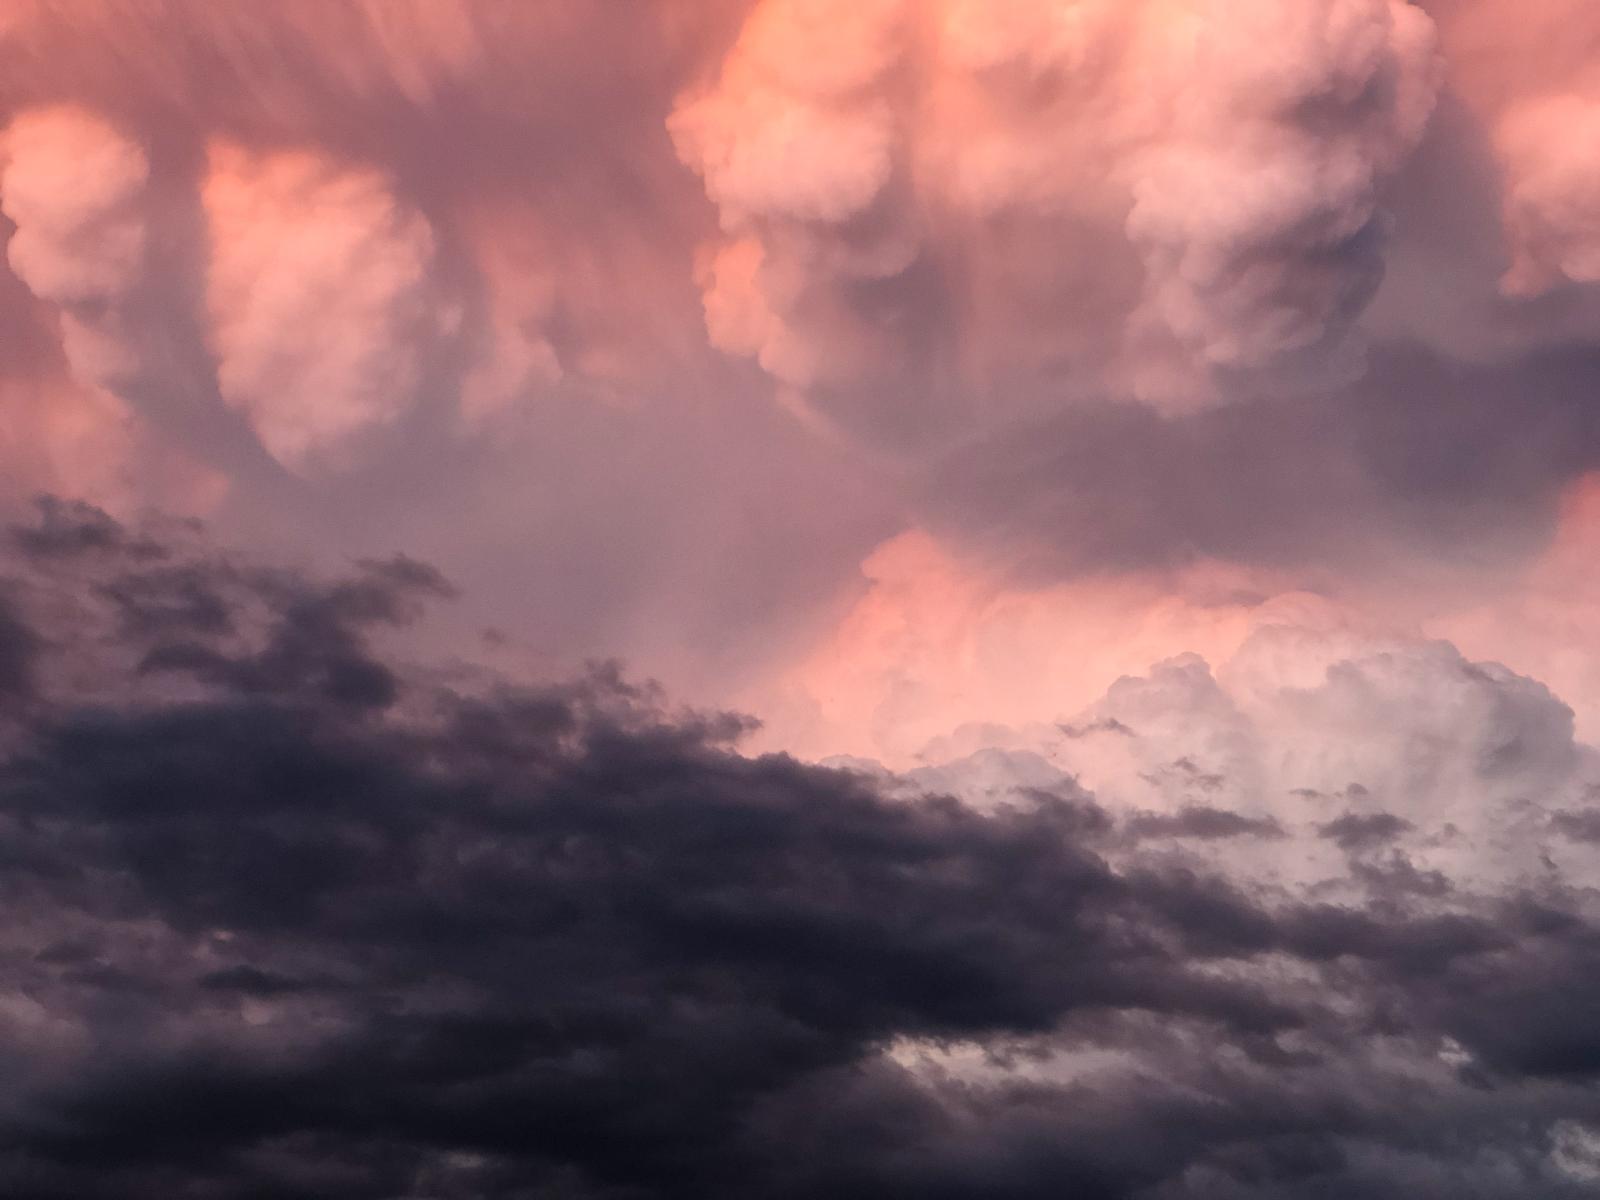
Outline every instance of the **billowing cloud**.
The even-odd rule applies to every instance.
[[[688,93],[670,121],[680,155],[702,175],[727,236],[704,274],[711,338],[726,350],[753,355],[782,382],[800,389],[870,391],[910,371],[926,391],[946,372],[966,372],[979,390],[1051,368],[1177,407],[1219,397],[1254,372],[1332,353],[1382,277],[1381,191],[1419,141],[1432,108],[1437,72],[1432,24],[1419,8],[1390,0],[1311,0],[1299,4],[1015,4],[1002,16],[979,4],[807,4],[776,0],[756,6],[710,90]],[[1050,273],[1098,295],[1093,311]],[[1108,338],[1122,350],[1097,364],[1095,340]]]
[[[1578,479],[1564,494],[1556,529],[1527,571],[1486,594],[1473,594],[1429,619],[1429,628],[1478,654],[1498,657],[1547,682],[1574,705],[1580,731],[1591,741],[1600,735],[1600,659],[1593,653],[1593,631],[1600,619],[1595,600],[1596,549],[1600,536],[1600,479],[1591,474]]]
[[[114,463],[126,447],[117,444],[118,427],[130,417],[118,394],[119,385],[138,368],[140,355],[128,332],[129,305],[144,278],[147,246],[146,194],[149,175],[148,157],[139,145],[92,112],[67,106],[26,110],[10,122],[0,144],[0,210],[15,228],[5,248],[10,269],[35,297],[53,307],[58,317],[62,352],[85,398],[70,398],[68,387],[55,388],[55,404],[78,410],[97,430],[103,448],[96,458]]]
[[[663,122],[670,91],[697,30],[716,23],[714,4],[692,21],[650,8],[627,18],[569,6],[531,12],[474,3],[286,4],[269,15],[243,7],[167,1],[72,11],[33,2],[13,6],[1,44],[0,118],[15,118],[26,144],[11,185],[19,230],[11,248],[12,267],[40,297],[94,278],[134,300],[121,341],[100,337],[73,357],[139,346],[141,379],[114,393],[138,411],[161,410],[172,427],[162,434],[213,455],[212,467],[247,483],[272,475],[239,442],[235,409],[272,457],[309,479],[371,466],[375,439],[422,408],[450,426],[450,408],[471,419],[525,405],[563,375],[547,323],[565,334],[559,353],[607,386],[642,369],[617,352],[618,330],[635,335],[659,315],[633,320],[593,296],[615,297],[681,249],[682,289],[689,291],[687,239],[650,231],[608,205],[620,161],[648,180],[652,155],[673,162]],[[45,154],[90,171],[93,151],[106,159],[96,179],[44,219],[35,198],[55,180]],[[541,295],[504,266],[529,226],[548,257]],[[614,86],[576,66],[595,43],[638,58],[640,70],[616,72]],[[578,112],[594,114],[611,149],[591,157],[579,152]],[[525,169],[543,159],[550,178],[529,196]],[[92,333],[117,316],[91,297],[97,308]],[[595,238],[573,238],[570,226],[593,222]],[[644,314],[659,297],[651,293],[633,306]],[[658,143],[637,153],[642,128]],[[63,332],[86,344],[78,321]],[[463,118],[481,133],[462,139]]]
[[[1153,661],[1191,649],[1225,657],[1241,643],[1259,617],[1264,597],[1250,590],[1251,581],[1225,569],[1201,568],[1177,579],[1158,573],[1098,578],[1041,588],[1023,588],[958,557],[921,530],[897,536],[876,549],[861,567],[867,587],[839,622],[803,654],[771,692],[750,698],[753,706],[767,715],[777,744],[822,753],[851,752],[900,764],[958,726],[1008,724],[1063,716],[1091,703],[1118,676],[1141,670]]]
[[[1593,215],[1600,204],[1600,183],[1593,160],[1583,151],[1600,131],[1600,94],[1591,100],[1565,94],[1524,102],[1505,117],[1497,137],[1510,182],[1507,198],[1507,222],[1515,244],[1515,257],[1503,285],[1512,295],[1537,294],[1560,280],[1582,283],[1600,283],[1600,226]]]
[[[1563,284],[1600,282],[1600,235],[1593,220],[1594,204],[1600,192],[1590,157],[1584,151],[1600,118],[1600,77],[1596,71],[1592,48],[1600,30],[1593,7],[1570,0],[1543,0],[1525,9],[1477,0],[1439,6],[1442,31],[1455,68],[1451,79],[1466,103],[1478,114],[1501,171],[1506,267],[1501,286],[1511,297],[1533,298]]]
[[[403,415],[417,404],[428,340],[440,334],[440,303],[431,276],[435,244],[427,220],[398,201],[379,172],[346,167],[300,151],[257,155],[231,145],[214,146],[201,199],[209,226],[208,303],[220,391],[225,402],[245,412],[268,450],[293,467],[344,448],[353,436]]]
[[[154,302],[155,210],[149,155],[133,136],[89,109],[65,104],[24,109],[0,133],[0,211],[13,227],[5,252],[10,271],[36,304],[13,297],[5,304],[15,353],[8,376],[0,384],[7,397],[4,435],[12,479],[123,503],[142,493],[174,504],[203,504],[217,493],[222,482],[179,452],[163,446],[140,426],[131,396],[172,381],[148,312]],[[159,481],[143,488],[134,480],[136,462],[155,459]],[[29,350],[51,326],[60,340],[54,354]]]
[[[1249,874],[1201,850],[1263,839],[1285,863],[1310,843],[1284,827],[1191,804],[1164,822],[1062,779],[981,808],[916,785],[734,752],[740,719],[682,712],[611,673],[540,687],[399,667],[378,651],[377,630],[412,617],[439,579],[406,559],[369,564],[351,579],[323,581],[216,553],[190,530],[129,529],[86,507],[55,504],[9,536],[13,589],[0,613],[0,823],[7,835],[6,928],[0,938],[0,1052],[8,1067],[0,1182],[45,1198],[175,1194],[474,1195],[798,1196],[819,1194],[1285,1196],[1315,1191],[1372,1196],[1580,1197],[1592,1188],[1600,1052],[1586,1014],[1600,967],[1581,827],[1592,811],[1533,795],[1522,813],[1528,848],[1555,852],[1545,879],[1495,880],[1410,860],[1415,840],[1443,833],[1438,814],[1399,817],[1346,791],[1308,832],[1331,870],[1313,886]],[[1436,654],[1417,670],[1378,658],[1366,669],[1380,694],[1409,675],[1445,682],[1461,664]],[[1530,729],[1560,715],[1513,679],[1460,685],[1524,696]],[[1083,737],[1151,737],[1159,701],[1118,706],[1146,729],[1077,731]],[[1203,674],[1180,662],[1143,681],[1193,710],[1162,673]],[[1402,755],[1438,749],[1401,733]],[[1450,726],[1450,705],[1422,725]]]
[[[19,2],[0,41],[0,108],[17,123],[70,112],[75,129],[32,138],[74,146],[92,131],[125,166],[79,192],[109,199],[73,242],[76,268],[124,281],[122,313],[46,299],[3,319],[46,365],[26,384],[18,437],[58,421],[62,345],[82,322],[122,337],[78,338],[78,350],[136,350],[139,379],[74,408],[52,456],[77,465],[49,484],[147,498],[191,459],[220,521],[284,541],[313,526],[322,550],[362,554],[388,539],[495,566],[494,622],[515,613],[541,570],[588,579],[584,601],[543,610],[575,654],[627,649],[674,624],[725,625],[739,601],[653,582],[648,558],[805,599],[739,636],[791,650],[823,605],[842,613],[870,545],[910,526],[1043,574],[1178,567],[1199,559],[1300,573],[1285,588],[1324,588],[1327,576],[1515,557],[1589,453],[1578,311],[1499,314],[1494,278],[1430,282],[1496,251],[1457,211],[1456,194],[1487,192],[1495,223],[1514,186],[1456,153],[1463,123],[1493,145],[1501,110],[1531,91],[1520,68],[1487,69],[1464,32],[1482,6],[1339,0],[1243,5],[1165,4],[778,3],[605,6],[395,2],[252,6],[168,1],[75,8]],[[798,588],[768,550],[751,572],[742,546],[792,544],[796,505],[756,496],[771,479],[807,498],[806,556],[828,568]],[[1462,355],[1497,358],[1531,341],[1553,343],[1548,359],[1456,370]],[[1435,359],[1385,344],[1353,378],[1361,341],[1427,337]],[[1583,99],[1582,69],[1552,61],[1548,91]],[[23,262],[69,208],[10,235]],[[143,238],[142,279],[132,281],[112,235]],[[1434,23],[1448,50],[1443,125],[1429,126],[1440,76]],[[1363,309],[1390,256],[1402,267],[1377,309]],[[1178,413],[1226,399],[1232,415]]]
[[[1311,4],[1246,3],[1219,10],[1202,5],[1190,20],[1162,11],[1152,17],[1166,44],[1149,73],[1172,80],[1177,88],[1175,132],[1135,155],[1128,234],[1141,251],[1148,274],[1142,318],[1154,321],[1203,364],[1223,368],[1268,365],[1336,343],[1375,290],[1382,271],[1377,203],[1382,185],[1417,145],[1431,111],[1436,77],[1432,25],[1420,10],[1405,2],[1340,2]]]
[[[1440,865],[1477,876],[1538,870],[1534,847],[1523,834],[1502,843],[1496,831],[1515,830],[1526,818],[1526,806],[1555,808],[1581,797],[1596,763],[1575,741],[1571,710],[1540,684],[1496,664],[1468,661],[1450,644],[1364,632],[1337,624],[1322,627],[1266,621],[1214,673],[1198,655],[1183,656],[1117,682],[1076,723],[1096,731],[1114,722],[1126,736],[1097,735],[1057,743],[1086,783],[1158,811],[1206,801],[1303,828],[1312,823],[1346,849],[1365,840],[1340,841],[1337,820],[1379,821],[1355,830],[1421,831],[1412,845],[1413,865]]]
[[[894,540],[867,561],[869,586],[846,617],[750,703],[770,718],[765,743],[937,771],[938,787],[968,776],[984,795],[1002,786],[1072,778],[1125,805],[1169,814],[1217,804],[1255,819],[1308,825],[1314,813],[1351,795],[1424,826],[1485,834],[1486,822],[1515,824],[1517,807],[1535,798],[1578,797],[1594,764],[1577,739],[1574,710],[1525,672],[1550,668],[1581,697],[1592,692],[1594,664],[1582,647],[1593,614],[1576,597],[1574,548],[1593,541],[1575,505],[1566,538],[1531,578],[1550,582],[1511,589],[1500,610],[1462,612],[1419,625],[1390,603],[1293,591],[1270,573],[1241,573],[1206,563],[1178,573],[1125,573],[1031,588],[954,557],[923,533]],[[1480,661],[1437,635],[1456,632]],[[1528,865],[1503,846],[1495,853],[1522,869]],[[1586,735],[1593,727],[1593,708],[1582,702]]]
[[[1595,474],[1600,471],[1594,17],[1585,0],[1016,0],[721,0],[666,2],[19,0],[0,6],[0,524],[41,487],[102,502],[46,501],[0,550],[0,1193],[64,1196],[1046,1197],[1580,1197],[1600,1178],[1594,874],[1600,869]],[[233,553],[183,519],[207,508]]]
[[[7,245],[7,259],[13,271],[37,296],[70,308],[101,309],[123,299],[143,277],[146,247],[145,217],[141,210],[149,175],[148,161],[141,147],[91,112],[65,107],[27,111],[15,118],[6,131],[4,172],[0,177],[3,211],[17,228]]]

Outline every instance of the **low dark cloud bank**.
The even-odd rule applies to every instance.
[[[7,915],[0,940],[0,1192],[14,1197],[1335,1197],[1578,1197],[1600,1185],[1600,931],[1589,895],[1557,878],[1489,894],[1465,878],[1422,890],[1355,882],[1364,901],[1337,904],[1222,879],[1182,856],[1184,840],[1276,835],[1275,826],[1213,810],[1119,818],[1082,793],[1024,793],[984,813],[945,796],[893,800],[864,777],[734,751],[741,719],[682,713],[605,667],[572,684],[533,688],[384,661],[381,632],[447,588],[431,570],[407,560],[363,564],[340,582],[258,568],[215,552],[188,526],[133,533],[92,510],[57,503],[12,535],[0,643],[0,890]],[[1582,835],[1591,814],[1566,810],[1550,817]],[[1378,829],[1327,831],[1367,849]]]

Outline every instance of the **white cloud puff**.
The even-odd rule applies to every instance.
[[[220,143],[213,147],[202,199],[210,231],[208,306],[219,383],[224,400],[247,415],[268,451],[293,469],[347,453],[355,436],[396,419],[416,404],[422,379],[422,346],[440,327],[433,273],[434,237],[426,219],[399,199],[382,173],[300,151],[260,152]]]
[[[138,351],[124,329],[123,309],[144,276],[148,234],[145,208],[149,166],[144,149],[97,114],[70,105],[24,110],[6,129],[0,155],[0,211],[16,225],[7,247],[7,260],[16,276],[39,298],[60,308],[64,349],[75,374],[87,386],[110,387],[138,361]]]

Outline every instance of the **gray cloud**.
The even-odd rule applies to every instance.
[[[0,1181],[32,1196],[728,1195],[1305,1196],[1583,1195],[1589,1187],[1600,1055],[1585,1014],[1600,974],[1600,930],[1582,892],[1559,881],[1487,891],[1465,878],[1451,894],[1321,902],[1177,865],[1163,844],[1193,830],[1144,824],[1131,851],[1115,820],[1079,789],[1021,791],[986,814],[945,795],[888,796],[868,777],[733,751],[741,720],[678,712],[612,673],[537,688],[386,663],[377,634],[441,585],[425,567],[397,560],[328,583],[218,553],[190,534],[129,530],[87,509],[56,508],[17,535],[18,620],[38,622],[39,684],[10,722],[0,776],[8,923],[0,953],[0,1050],[11,1082],[0,1110]],[[76,613],[48,607],[52,582],[75,585]]]

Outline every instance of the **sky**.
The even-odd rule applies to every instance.
[[[681,1197],[1502,1198],[1600,1195],[1600,198],[1600,7],[1571,0],[0,0],[0,1073],[0,1192],[29,1197],[646,1200]]]

